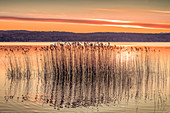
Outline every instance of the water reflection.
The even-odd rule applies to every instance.
[[[169,70],[168,59],[162,59],[161,55],[161,51],[158,49],[146,47],[125,47],[121,46],[99,45],[88,44],[86,45],[76,44],[72,45],[58,44],[60,45],[55,45],[38,47],[32,48],[34,50],[26,49],[21,49],[21,54],[17,53],[17,49],[15,50],[10,50],[9,47],[6,57],[9,63],[6,63],[6,76],[7,74],[6,84],[5,101],[15,98],[19,101],[32,101],[37,102],[40,104],[47,104],[55,109],[70,108],[96,106],[103,104],[112,104],[116,105],[124,101],[128,103],[130,100],[134,100],[138,101],[140,100],[149,101],[153,100],[154,102],[155,110],[158,109],[164,110],[169,93]]]

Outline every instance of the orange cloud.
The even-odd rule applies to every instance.
[[[61,23],[82,24],[90,25],[101,26],[107,26],[124,27],[136,28],[153,29],[170,29],[170,25],[166,24],[149,23],[140,23],[129,21],[114,20],[100,19],[62,19],[46,18],[31,18],[21,17],[5,16],[0,16],[0,20],[7,20],[22,21],[26,21],[43,22],[52,22],[56,23],[54,22]]]
[[[145,9],[129,9],[131,8],[125,9],[108,9],[98,8],[94,8],[90,10],[102,11],[113,12],[120,12],[133,11],[141,11],[148,12],[157,13],[166,14],[170,14],[170,11],[158,10],[151,10],[147,9],[149,10]]]
[[[121,12],[126,10],[123,9],[109,9],[97,8],[91,8],[90,10],[103,11],[116,12]]]
[[[158,10],[145,10],[147,11],[155,13],[159,13],[166,14],[170,14],[170,11],[166,11]]]

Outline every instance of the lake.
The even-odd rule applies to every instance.
[[[92,113],[94,112],[105,113],[166,113],[170,112],[170,43],[151,43],[109,42],[111,43],[103,42],[55,42],[57,43],[51,42],[1,42],[0,45],[0,90],[0,112],[55,112]]]

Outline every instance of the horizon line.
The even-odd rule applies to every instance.
[[[150,32],[146,33],[140,32],[88,32],[84,33],[82,32],[78,33],[80,32],[76,32],[62,31],[54,31],[56,30],[52,31],[48,30],[50,31],[45,31],[41,30],[43,31],[36,30],[38,31],[34,30],[4,30],[0,29],[0,31],[7,31],[5,32],[10,31],[21,31],[34,32],[61,32],[70,33],[81,34],[85,34],[98,33],[127,33],[140,34],[169,34],[170,32],[156,32],[154,33]]]

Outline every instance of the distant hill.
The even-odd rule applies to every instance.
[[[98,42],[96,41],[105,42],[170,42],[170,33],[158,33],[154,34],[150,33],[124,33],[106,32],[87,33],[81,33],[63,32],[54,31],[50,32],[31,31],[19,30],[13,30],[15,31],[9,30],[11,31],[0,31],[0,42],[44,42],[69,41],[85,41]]]

